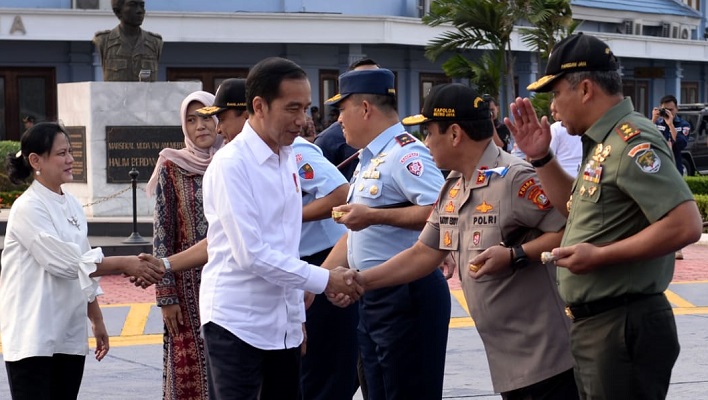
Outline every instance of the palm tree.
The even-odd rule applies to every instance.
[[[457,30],[446,32],[439,37],[432,40],[426,48],[426,56],[434,61],[444,53],[452,52],[456,54],[443,64],[443,69],[448,76],[469,78],[482,91],[496,95],[500,93],[502,77],[506,79],[505,90],[513,88],[513,69],[514,59],[510,49],[511,36],[515,22],[519,16],[521,7],[528,1],[472,0],[436,0],[431,3],[429,14],[423,17],[423,22],[430,26],[436,26],[446,23],[452,24]],[[485,49],[485,52],[478,60],[469,60],[459,52],[466,49]],[[510,98],[503,95],[504,100]]]
[[[431,3],[429,14],[423,17],[423,22],[431,26],[436,26],[446,23],[452,24],[455,28],[430,41],[426,49],[426,56],[433,60],[448,52],[455,54],[443,64],[443,69],[448,76],[469,78],[481,91],[495,95],[500,94],[504,88],[504,94],[500,98],[503,104],[508,104],[517,94],[513,93],[514,83],[514,64],[515,58],[511,50],[511,37],[515,24],[521,20],[526,20],[532,26],[519,29],[523,41],[533,49],[539,51],[541,58],[546,59],[558,37],[567,35],[578,25],[573,22],[570,0],[436,0]],[[478,59],[470,60],[460,53],[465,49],[483,49],[483,53]]]
[[[529,5],[528,19],[534,28],[520,28],[521,39],[528,47],[537,52],[540,60],[548,60],[552,49],[558,41],[573,33],[581,23],[572,19],[572,12],[570,0],[530,0]],[[552,121],[549,108],[551,99],[549,93],[537,93],[530,99],[539,118],[545,115]]]

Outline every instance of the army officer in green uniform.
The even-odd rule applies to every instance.
[[[514,122],[506,119],[519,147],[531,160],[551,202],[569,217],[561,247],[553,250],[558,268],[559,291],[571,320],[571,347],[576,364],[575,373],[582,399],[663,399],[667,395],[671,371],[680,351],[673,312],[664,294],[673,276],[675,251],[699,239],[701,232],[701,218],[692,194],[676,169],[671,150],[650,120],[635,112],[631,100],[623,98],[618,61],[605,43],[592,36],[577,34],[562,40],[553,48],[544,76],[527,88],[532,91],[552,93],[557,110],[562,116],[569,133],[582,136],[583,158],[576,180],[565,174],[549,149],[551,138],[549,124],[545,117],[539,122],[528,99],[517,99],[511,106]]]
[[[111,0],[113,11],[121,22],[113,29],[96,33],[93,42],[100,53],[101,57],[104,81],[156,81],[158,72],[158,65],[162,48],[162,39],[160,35],[140,29],[145,13],[145,1],[129,0]],[[149,76],[139,76],[142,70],[150,71]]]

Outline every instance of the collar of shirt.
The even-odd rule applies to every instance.
[[[587,130],[583,136],[590,138],[596,143],[600,143],[604,141],[607,136],[612,132],[612,128],[619,123],[621,119],[625,118],[634,111],[634,107],[630,98],[626,98],[612,108],[599,119]]]
[[[362,163],[366,164],[368,160],[376,156],[383,151],[387,144],[396,136],[406,131],[402,124],[399,122],[386,129],[367,145],[365,149],[361,153],[359,157]]]
[[[288,158],[292,150],[292,146],[280,146],[280,154],[275,154],[267,144],[251,126],[247,120],[242,131],[233,141],[244,141],[247,148],[248,147],[253,154],[258,164],[261,165],[272,156],[280,157],[284,160]]]

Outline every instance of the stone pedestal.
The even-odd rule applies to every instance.
[[[131,183],[108,183],[106,131],[106,126],[169,126],[180,127],[179,108],[183,99],[190,93],[201,89],[201,82],[78,82],[59,84],[57,89],[58,107],[58,117],[66,127],[85,127],[85,149],[79,149],[83,154],[86,183],[75,182],[64,185],[65,189],[76,197],[85,208],[86,215],[90,217],[132,217],[132,189],[124,190],[131,187]],[[139,182],[137,194],[137,216],[152,216],[154,209],[154,199],[147,197],[144,190],[145,184]],[[144,181],[150,177],[141,175],[140,179]],[[136,149],[140,141],[139,137],[136,141]]]

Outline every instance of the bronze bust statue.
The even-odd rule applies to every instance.
[[[141,0],[111,0],[112,9],[120,21],[119,25],[111,30],[97,32],[92,41],[100,52],[104,81],[156,81],[159,61],[163,44],[161,35],[146,31],[140,28],[145,15],[145,2]],[[147,77],[147,70],[151,71]],[[141,77],[141,70],[144,71]]]

